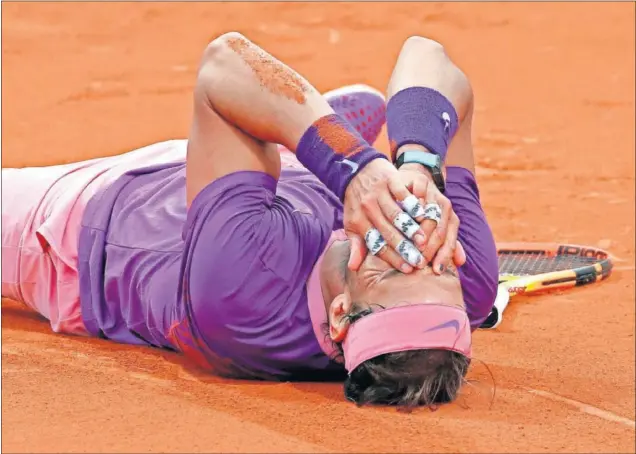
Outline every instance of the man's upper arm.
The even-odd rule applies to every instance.
[[[272,286],[271,278],[277,281],[278,286],[294,286],[304,280],[309,275],[331,232],[328,225],[293,209],[285,200],[276,197],[275,192],[277,183],[271,176],[262,172],[246,171],[227,175],[216,180],[198,194],[189,210],[184,228],[184,276],[192,302],[219,301],[230,298],[234,306],[251,304],[250,298],[257,296],[259,291]],[[249,289],[255,289],[256,295],[249,294]]]
[[[293,347],[294,337],[285,331],[295,312],[294,301],[299,301],[307,279],[331,232],[328,225],[296,210],[285,200],[275,196],[276,182],[268,173],[248,171],[230,174],[216,180],[201,191],[191,204],[184,230],[184,256],[182,260],[181,306],[187,311],[190,324],[210,349],[220,356],[230,358],[244,368],[244,373],[251,373],[265,366],[258,361],[266,363],[286,354]]]
[[[459,270],[466,307],[473,329],[477,328],[489,314],[496,296],[498,281],[498,262],[495,242],[480,201],[479,193],[475,179],[471,172],[467,169],[459,167],[448,167],[447,172],[447,185],[446,194],[452,203],[453,209],[459,218],[460,222],[458,239],[464,248],[467,258],[466,262]]]

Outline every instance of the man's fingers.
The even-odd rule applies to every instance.
[[[413,181],[412,187],[414,196],[403,205],[409,205],[408,211],[419,224],[426,238],[425,242],[419,245],[421,251],[424,251],[427,242],[437,229],[437,234],[442,243],[446,235],[446,227],[449,219],[452,213],[452,206],[450,202],[446,197],[442,195],[432,181],[423,175],[418,175]],[[415,207],[416,199],[419,205]],[[435,240],[439,244],[439,240]]]
[[[405,237],[417,245],[423,247],[425,244],[425,239],[422,230],[416,221],[392,198],[391,194],[386,193],[379,196],[377,202],[386,219],[390,221],[397,230]],[[395,241],[401,241],[402,238],[395,237]],[[413,197],[411,194],[405,200]],[[397,247],[396,243],[393,247]]]
[[[458,235],[459,220],[456,215],[453,215],[449,221],[447,234],[442,244],[439,245],[437,252],[434,257],[432,266],[435,273],[441,274],[451,261],[455,254],[456,247],[458,243],[457,239]],[[435,235],[432,237],[436,238],[439,236]],[[429,252],[427,247],[427,253]]]
[[[390,246],[384,239],[380,232],[369,224],[369,228],[365,237],[366,246],[370,253],[377,256],[395,268],[405,273],[409,273],[413,271],[412,266],[407,263],[408,261],[401,257],[399,253],[391,248]]]
[[[462,245],[458,240],[457,243],[453,257],[453,261],[456,267],[457,266],[458,267],[464,265],[466,261],[466,253]]]
[[[362,264],[368,252],[365,242],[356,234],[347,231],[347,235],[350,241],[350,256],[348,262],[348,268],[352,271],[357,271]]]
[[[441,210],[441,217],[438,217],[437,220],[426,220],[420,224],[425,232],[431,223],[432,225],[432,230],[423,252],[428,263],[432,262],[434,257],[438,254],[438,250],[445,244],[450,226],[450,221],[453,214],[451,206],[447,199],[443,198],[444,199],[437,199],[440,201],[435,205],[443,207]],[[425,211],[431,208],[425,207]],[[440,214],[438,210],[436,214]]]
[[[394,200],[402,204],[401,211],[405,211],[411,218],[417,221],[415,218],[416,214],[422,212],[422,207],[418,196],[410,192],[409,189],[400,178],[392,178],[388,180],[389,190]],[[408,182],[408,185],[415,191],[418,185],[422,185],[423,183],[419,177]],[[414,242],[419,245],[420,249],[425,245],[426,238],[419,238],[415,237]],[[385,211],[386,216],[393,220],[392,213]],[[404,204],[405,201],[411,201],[408,209]],[[422,231],[417,233],[423,233]]]
[[[388,245],[378,256],[386,262],[390,264],[395,268],[406,274],[411,273],[415,265],[411,265],[408,260],[397,251],[393,249]]]
[[[439,236],[435,229],[428,240],[423,252],[422,253],[427,264],[432,264],[433,260],[436,256],[444,243],[444,239]]]
[[[424,207],[425,216],[434,217],[439,217],[436,219],[424,219],[420,222],[420,226],[425,235],[430,238],[435,230],[437,230],[437,234],[443,242],[445,235],[448,222],[452,213],[452,207],[450,201],[445,197],[435,188],[429,190]]]
[[[411,184],[412,194],[416,196],[417,198],[422,199],[426,199],[428,191],[430,179],[423,175],[417,175],[416,177],[415,175]]]
[[[402,201],[412,194],[404,183],[401,175],[397,173],[397,175],[390,178],[387,180],[389,190],[393,196],[394,200]]]
[[[403,260],[412,266],[421,267],[424,265],[423,258],[416,247],[415,255],[412,250],[410,238],[416,238],[418,233],[421,233],[418,224],[411,218],[407,214],[403,212],[390,193],[386,192],[382,192],[377,197],[376,203],[364,203],[363,205],[369,221],[376,227],[388,244],[390,248],[400,253]],[[401,265],[396,267],[399,270]],[[380,255],[384,260],[384,255]]]

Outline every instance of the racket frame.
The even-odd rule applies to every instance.
[[[613,264],[613,259],[609,253],[601,249],[588,246],[554,243],[498,243],[497,248],[498,257],[502,253],[532,255],[538,255],[544,257],[552,257],[573,255],[593,258],[598,261],[591,264],[564,270],[531,275],[500,274],[499,283],[506,288],[511,296],[523,294],[532,294],[564,289],[591,284],[605,279],[611,275]]]

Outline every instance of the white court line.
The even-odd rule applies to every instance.
[[[549,392],[527,388],[527,391],[532,394],[538,395],[551,400],[565,403],[576,408],[585,413],[599,417],[605,420],[622,424],[633,429],[636,428],[636,421],[620,416],[608,411],[580,402],[563,397]]]

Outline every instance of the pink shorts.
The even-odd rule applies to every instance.
[[[2,296],[22,302],[48,319],[54,331],[82,335],[87,335],[81,316],[79,296],[79,281],[77,267],[77,246],[84,209],[94,194],[127,171],[160,163],[165,163],[185,160],[187,143],[184,139],[159,143],[122,155],[63,165],[37,168],[2,169]]]

